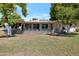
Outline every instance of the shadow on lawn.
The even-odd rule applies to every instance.
[[[68,33],[62,34],[58,33],[60,34],[47,34],[45,35],[56,36],[68,37],[74,37],[75,35],[79,35],[79,33]]]
[[[6,36],[2,35],[4,36],[0,36],[0,38],[4,38],[15,37],[15,35],[11,36]]]

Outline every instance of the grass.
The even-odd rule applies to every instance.
[[[66,37],[62,36],[53,36],[42,34],[28,33],[20,35],[16,35],[16,37],[6,38],[0,38],[0,55],[16,55],[14,56],[20,55],[35,56],[55,56],[53,55],[57,56],[61,56],[59,55],[64,56],[78,56],[79,54],[79,35],[69,36],[71,37],[67,36]]]

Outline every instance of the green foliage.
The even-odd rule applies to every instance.
[[[0,25],[3,26],[4,26],[4,23],[2,19],[0,21]]]
[[[3,19],[0,21],[2,25],[4,22],[3,20],[5,20],[4,18],[7,17],[8,19],[9,20],[5,19],[11,24],[9,25],[13,25],[16,21],[15,19],[18,19],[16,20],[21,19],[20,15],[17,14],[16,11],[17,6],[20,6],[22,9],[22,14],[25,16],[27,16],[27,12],[26,5],[25,3],[18,3],[20,4],[14,3],[16,4],[12,3],[6,3],[8,4],[4,3],[1,3],[0,6],[0,13],[3,15],[1,19]]]
[[[16,13],[11,16],[10,17],[8,21],[11,26],[13,26],[16,22],[16,21],[21,19],[21,17],[17,14]]]
[[[20,4],[20,3],[16,5],[20,6],[22,9],[22,14],[25,16],[27,16],[27,8],[26,10],[27,5],[23,3]]]
[[[65,3],[66,4],[62,3],[61,3],[59,4],[51,4],[50,15],[52,20],[54,20],[53,17],[54,17],[58,20],[62,20],[63,23],[67,24],[71,22],[79,19],[79,4]]]
[[[36,18],[32,18],[32,20],[39,20]]]
[[[1,3],[0,6],[0,14],[1,12],[3,16],[7,16],[12,14],[10,13],[12,13],[16,10],[16,6],[20,6],[22,8],[22,12],[25,17],[27,14],[26,4],[22,3],[21,5],[21,3],[17,4],[7,3],[8,4],[4,3]]]
[[[50,13],[51,19],[49,20],[57,20],[56,15],[56,9],[55,11],[56,4],[51,4]]]
[[[7,16],[11,15],[12,12],[16,9],[14,5],[12,4],[7,4],[4,3],[0,4],[0,14],[1,12],[3,16]]]
[[[9,21],[8,21],[11,26],[13,26],[15,23],[14,19],[9,19]]]
[[[21,20],[21,17],[17,14],[15,13],[10,16],[9,16],[9,18],[8,18],[8,23],[12,26],[15,24],[17,20]],[[4,22],[3,20],[0,21],[1,25],[3,25]],[[3,19],[3,18],[2,18]]]

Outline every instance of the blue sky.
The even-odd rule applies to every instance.
[[[23,10],[19,7],[18,7],[16,11],[17,11],[17,13],[21,15],[22,18],[26,20],[26,21],[31,19],[34,18],[45,19],[49,19],[50,17],[49,12],[50,14],[50,3],[28,3],[27,6],[27,10],[28,14],[27,17],[25,17],[23,16],[21,11]]]
[[[21,15],[22,19],[25,19],[23,20],[27,21],[33,18],[44,19],[49,19],[50,17],[49,12],[50,14],[50,3],[28,3],[27,6],[27,12],[28,14],[25,18],[22,14],[22,10],[21,7],[17,6],[16,12],[20,15]],[[2,17],[1,13],[0,15],[0,19]]]
[[[1,19],[2,15],[0,12],[0,17]]]

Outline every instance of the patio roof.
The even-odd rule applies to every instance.
[[[44,24],[55,23],[58,21],[27,21],[24,23],[29,24],[40,24],[40,23]]]

